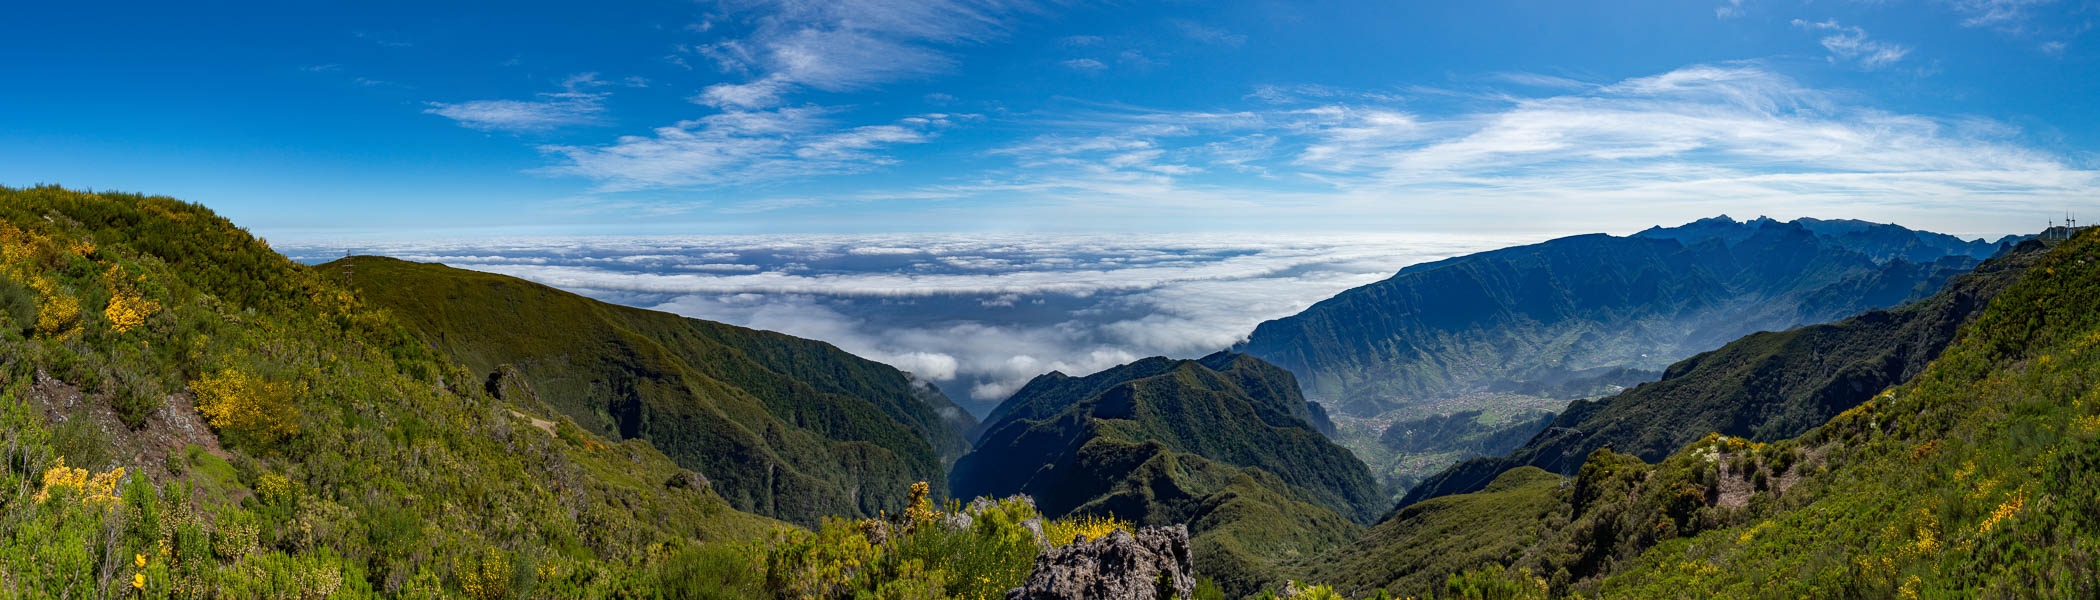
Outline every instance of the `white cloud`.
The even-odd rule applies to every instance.
[[[708,85],[688,101],[725,111],[656,128],[648,135],[630,135],[605,145],[550,145],[540,148],[560,161],[540,172],[596,179],[596,194],[733,185],[795,177],[861,172],[893,162],[881,150],[898,145],[921,143],[961,116],[921,115],[884,123],[854,125],[830,121],[828,108],[790,105],[789,98],[799,90],[849,91],[950,70],[956,61],[945,49],[958,44],[978,43],[1004,35],[1010,18],[1035,11],[1033,3],[1003,0],[849,0],[834,2],[791,0],[731,0],[722,4],[722,17],[749,27],[746,35],[677,48],[681,54],[700,55],[714,62],[722,72],[751,78]],[[808,198],[750,202],[727,208],[726,212],[761,212],[784,207],[779,202],[807,205]],[[701,33],[716,30],[712,17]],[[673,63],[687,64],[676,54]]]
[[[956,61],[944,48],[953,45],[980,42],[1004,35],[1012,18],[1036,11],[1033,3],[1003,0],[851,0],[836,2],[810,2],[799,0],[735,0],[724,4],[730,15],[751,25],[750,35],[686,48],[713,60],[726,73],[760,73],[760,78],[744,84],[720,84],[718,97],[701,96],[712,106],[719,102],[746,108],[771,106],[797,87],[806,87],[829,91],[857,89],[881,83],[949,71]],[[761,89],[735,89],[761,83]]]
[[[452,119],[465,127],[493,131],[534,132],[569,126],[599,123],[603,110],[604,93],[584,91],[608,83],[597,80],[595,73],[583,73],[569,77],[562,82],[563,92],[538,94],[538,100],[481,100],[456,103],[431,102],[424,112]]]
[[[953,121],[949,115],[911,117],[892,124],[833,130],[825,109],[814,107],[789,107],[758,111],[730,111],[656,129],[650,136],[624,136],[609,146],[542,146],[543,151],[560,157],[562,163],[544,170],[550,173],[581,176],[599,181],[600,192],[718,186],[801,176],[858,172],[889,162],[886,158],[871,151],[887,146],[922,142]]]
[[[1082,375],[1147,356],[1195,357],[1232,345],[1262,320],[1290,314],[1338,291],[1384,278],[1406,264],[1544,238],[1540,236],[1358,235],[1024,235],[913,234],[539,238],[356,242],[359,251],[508,274],[614,301],[822,340],[935,381],[959,400],[974,400],[982,410],[1045,371]],[[341,256],[340,247],[280,244],[293,255]],[[866,271],[871,254],[903,259]]]
[[[1864,29],[1856,26],[1844,26],[1834,20],[1812,23],[1799,19],[1793,19],[1792,25],[1806,30],[1831,32],[1818,40],[1833,55],[1832,59],[1856,60],[1863,67],[1871,69],[1886,66],[1898,62],[1910,52],[1909,48],[1902,45],[1868,39],[1868,34]]]
[[[1197,42],[1214,45],[1236,47],[1245,43],[1247,36],[1223,29],[1185,20],[1175,20],[1171,23],[1186,37]]]
[[[2024,231],[2027,209],[2100,194],[2100,175],[2062,156],[2024,145],[2018,128],[1986,120],[1897,113],[1852,104],[1854,94],[1813,89],[1754,62],[1696,66],[1604,84],[1565,82],[1476,95],[1471,112],[1425,114],[1408,109],[1406,99],[1385,101],[1333,89],[1271,94],[1284,102],[1249,111],[1178,111],[1099,105],[1055,115],[1046,126],[1055,132],[1001,149],[1021,171],[971,184],[921,187],[928,198],[1026,197],[1040,204],[1131,219],[1169,219],[1179,216],[1232,214],[1253,223],[1279,219],[1407,223],[1427,218],[1477,223],[1519,214],[1605,228],[1626,217],[1654,218],[1659,209],[1686,219],[1755,206],[1776,212],[1909,220],[1959,232]],[[1247,173],[1263,178],[1253,185],[1145,167],[1176,164],[1210,173]],[[1856,46],[1857,60],[1874,60],[1867,44]],[[1849,34],[1852,28],[1829,22],[1829,32]]]
[[[702,271],[747,272],[754,272],[759,270],[759,266],[746,264],[722,263],[704,263],[700,264],[690,264],[678,265],[674,267],[681,270]]]
[[[907,352],[900,354],[892,355],[884,362],[926,380],[937,381],[945,381],[955,379],[958,363],[954,357],[945,354],[926,352]]]
[[[797,158],[814,161],[877,163],[886,162],[884,158],[870,154],[866,151],[887,145],[925,142],[928,136],[923,130],[899,125],[874,125],[854,128],[817,138],[793,152]]]
[[[907,247],[867,246],[850,248],[847,253],[858,255],[914,255],[925,254],[923,250],[917,248]]]
[[[1105,69],[1107,66],[1098,60],[1090,58],[1079,58],[1077,59],[1066,60],[1059,63],[1064,66],[1075,70],[1086,71],[1100,71]]]
[[[1952,0],[1953,7],[1969,16],[1961,23],[1967,27],[1988,27],[2017,32],[2030,18],[2030,10],[2038,6],[2052,4],[2057,0]]]
[[[725,83],[708,86],[698,95],[688,100],[695,103],[722,108],[747,109],[771,106],[779,103],[781,95],[791,86],[778,78],[768,78],[744,84],[733,84]]]
[[[1596,85],[1588,82],[1566,77],[1524,72],[1505,72],[1492,75],[1493,79],[1530,87],[1579,91],[1594,89]]]
[[[566,96],[534,101],[500,100],[484,100],[450,104],[433,102],[425,112],[456,120],[460,125],[475,129],[511,131],[542,131],[565,126],[595,123],[603,109],[594,96]]]

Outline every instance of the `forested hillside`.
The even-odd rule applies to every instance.
[[[452,361],[394,311],[375,308],[333,268],[304,268],[200,206],[162,197],[39,189],[0,189],[0,598],[425,598],[980,599],[1031,583],[1041,556],[1085,557],[1112,544],[1074,545],[1136,530],[1129,522],[1103,518],[1044,519],[1027,498],[942,502],[929,482],[901,484],[897,495],[866,500],[898,510],[863,520],[829,516],[807,529],[734,509],[707,475],[681,467],[642,438],[612,440],[551,409],[516,368],[484,372]],[[773,352],[818,352],[807,366],[837,368],[840,380],[867,372],[901,381],[901,374],[838,358],[825,345],[722,327],[723,340],[742,335],[773,342]],[[1139,532],[1180,552],[1179,574],[1187,584],[1187,540],[1158,529]],[[521,284],[459,275],[437,266],[391,263],[402,268],[498,287]],[[773,378],[779,395],[807,393]],[[1083,569],[1048,572],[1068,578],[1094,575]]]
[[[957,462],[951,481],[956,497],[1029,493],[1047,515],[1084,514],[1112,516],[1144,524],[1189,523],[1198,572],[1217,579],[1226,590],[1244,593],[1276,581],[1267,564],[1273,559],[1312,554],[1352,538],[1384,503],[1365,466],[1346,450],[1330,442],[1307,420],[1310,413],[1290,373],[1245,355],[1218,353],[1199,360],[1148,359],[1078,379],[1054,372],[1037,378],[1000,407],[974,451]]]
[[[962,435],[976,422],[930,386],[914,384],[907,374],[816,341],[610,304],[511,277],[376,257],[352,257],[316,267],[323,276],[347,282],[362,297],[393,314],[421,339],[472,370],[473,375],[514,402],[556,410],[592,432],[615,439],[643,438],[680,464],[705,474],[735,507],[811,526],[824,516],[869,516],[902,510],[907,485],[923,480],[942,487],[947,464],[968,449]]]
[[[1588,597],[2090,597],[2100,590],[2091,550],[2100,535],[2100,386],[2100,232],[2088,232],[2047,252],[1992,300],[1921,373],[1795,438],[1763,443],[1713,433],[1652,464],[1611,450],[1592,451],[1571,481],[1529,467],[1510,470],[1481,492],[1441,497],[1402,509],[1332,556],[1300,563],[1300,576],[1334,583],[1346,593],[1445,591],[1465,582],[1487,581],[1514,597],[1577,595]]]
[[[1479,490],[1506,470],[1527,464],[1564,475],[1574,475],[1592,451],[1606,447],[1653,462],[1713,431],[1761,443],[1792,438],[1922,371],[1993,297],[2024,275],[2030,265],[2045,255],[2040,242],[2030,242],[1953,280],[1932,297],[1890,311],[1873,311],[1838,322],[1775,332],[1759,332],[1672,365],[1660,380],[1596,401],[1576,400],[1526,443],[1505,455],[1465,461],[1423,481],[1402,500],[1402,506],[1438,496]]]

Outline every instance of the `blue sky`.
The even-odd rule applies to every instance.
[[[2093,0],[1118,3],[937,0],[867,0],[855,2],[397,3],[23,3],[0,24],[0,185],[51,184],[166,194],[204,203],[267,236],[290,238],[386,232],[425,237],[477,233],[733,233],[975,231],[1614,231],[1711,215],[1860,217],[1970,235],[2033,230],[2047,214],[2086,207],[2100,223],[2100,125]]]

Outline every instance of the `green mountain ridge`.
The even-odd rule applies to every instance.
[[[1334,583],[1343,593],[1437,594],[1501,588],[1512,597],[2090,597],[2100,590],[2092,549],[2100,531],[2100,393],[2100,253],[2100,235],[2089,232],[2032,258],[1920,373],[1794,438],[1765,444],[1711,433],[1652,464],[1605,448],[1591,452],[1571,479],[1526,466],[1505,471],[1482,491],[1435,498],[1398,509],[1361,539],[1326,556],[1292,564],[1297,577]]]
[[[641,441],[615,442],[590,434],[565,417],[491,397],[476,374],[442,359],[389,315],[199,206],[167,198],[41,188],[0,190],[0,530],[0,596],[41,598],[146,597],[641,597],[693,593],[707,584],[681,576],[703,545],[766,537],[787,525],[735,510],[706,481]]]
[[[1243,354],[1219,353],[1196,360],[1146,359],[1079,379],[1055,373],[1036,378],[997,409],[974,451],[957,462],[949,480],[954,497],[1024,493],[1033,496],[1046,515],[1081,514],[1111,515],[1144,524],[1189,523],[1198,572],[1219,580],[1226,589],[1245,593],[1274,581],[1267,564],[1273,559],[1315,553],[1352,537],[1383,501],[1367,469],[1350,452],[1328,441],[1311,421],[1314,416],[1288,372]]]
[[[1954,278],[1936,295],[1892,310],[1875,310],[1837,322],[1754,334],[1670,366],[1661,379],[1597,401],[1576,400],[1532,439],[1507,455],[1467,460],[1421,482],[1400,502],[1403,506],[1438,496],[1478,490],[1507,470],[1525,464],[1572,476],[1592,451],[1605,447],[1655,462],[1711,431],[1764,443],[1794,437],[1923,370],[1994,296],[2017,280],[2045,254],[2037,241],[1980,265],[1974,272]]]
[[[1022,499],[943,504],[932,485],[907,484],[966,432],[903,373],[849,356],[822,343],[617,307],[503,277],[369,257],[309,268],[197,205],[162,197],[0,187],[0,598],[997,598],[1041,570],[1037,558],[1133,524],[1057,517],[1115,515],[1139,524],[1188,524],[1199,599],[1283,587],[1285,579],[1326,583],[1353,598],[1381,593],[1446,598],[1870,597],[2093,597],[2100,595],[2100,230],[2067,241],[2028,241],[1953,279],[1923,301],[1811,327],[1752,334],[1669,367],[1664,377],[1554,419],[1585,436],[1548,431],[1517,451],[1533,458],[1503,468],[1476,489],[1383,509],[1370,471],[1320,433],[1323,413],[1282,367],[1242,354],[1139,361],[1087,377],[1044,374],[1003,405],[947,486],[962,495],[1038,493],[1042,509]],[[689,469],[650,437],[699,423],[762,434],[747,469]],[[1480,416],[1437,415],[1382,443],[1491,446],[1506,432],[1479,429]],[[750,477],[802,484],[791,499],[822,521],[812,528],[738,510],[757,501]],[[1852,272],[1850,289],[1900,291],[1911,274],[1877,280]],[[867,461],[799,472],[819,455]],[[1585,371],[1566,382],[1611,381],[1612,371]],[[1311,598],[1335,598],[1329,588],[1292,585]]]
[[[1290,317],[1264,322],[1236,349],[1299,373],[1307,394],[1345,414],[1369,417],[1411,402],[1483,391],[1516,389],[1530,382],[1550,383],[1618,367],[1653,370],[1753,332],[1828,321],[1929,296],[1949,277],[1974,268],[1973,247],[1920,263],[1897,257],[1882,261],[1799,223],[1730,224],[1728,236],[1713,232],[1618,237],[1594,233],[1409,266],[1387,280],[1343,292]]]
[[[678,463],[705,474],[736,508],[808,525],[825,516],[867,516],[901,510],[907,485],[920,480],[943,486],[946,466],[968,449],[962,433],[946,416],[962,412],[944,397],[889,366],[852,356],[826,343],[606,303],[512,277],[377,257],[351,257],[315,267],[320,272],[346,281],[363,298],[393,313],[430,345],[484,377],[512,368],[529,394],[594,433],[616,439],[646,439]]]

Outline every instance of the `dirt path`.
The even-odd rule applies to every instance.
[[[556,435],[556,427],[553,421],[535,418],[525,413],[513,409],[509,412],[518,417],[528,420],[532,426],[541,429],[551,436]]]

